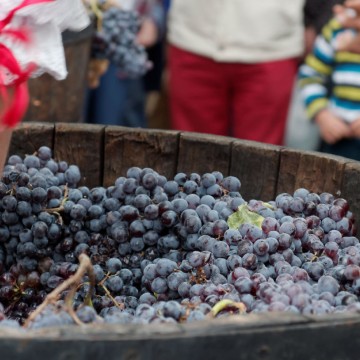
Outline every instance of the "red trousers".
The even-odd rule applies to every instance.
[[[283,144],[287,115],[298,64],[298,59],[291,59],[253,64],[216,62],[206,57],[196,55],[170,45],[168,56],[169,80],[170,111],[172,128],[178,130],[200,132],[219,135],[229,136],[279,145]]]

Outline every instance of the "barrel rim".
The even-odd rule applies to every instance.
[[[226,333],[244,333],[257,331],[270,332],[283,327],[292,328],[314,328],[321,329],[326,327],[352,326],[360,328],[360,314],[351,312],[337,313],[322,315],[312,315],[308,316],[300,314],[280,312],[264,312],[262,313],[253,313],[242,315],[231,315],[218,318],[201,320],[188,323],[134,324],[109,324],[103,323],[99,324],[93,323],[82,325],[57,326],[38,329],[10,328],[0,328],[0,343],[5,340],[14,339],[30,339],[56,341],[62,340],[71,341],[76,341],[81,340],[88,341],[117,340],[126,341],[132,339],[148,339],[153,337],[157,339],[161,338],[209,336],[226,335]]]

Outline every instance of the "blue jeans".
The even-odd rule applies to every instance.
[[[360,139],[344,139],[332,145],[322,142],[321,146],[320,151],[331,154],[346,157],[355,160],[360,161]]]
[[[136,79],[124,78],[119,78],[117,67],[110,63],[108,70],[100,79],[100,85],[95,89],[91,89],[87,91],[85,105],[85,122],[95,124],[112,125],[116,125],[132,127],[147,127],[145,115],[145,92],[143,86],[143,80],[140,78]]]

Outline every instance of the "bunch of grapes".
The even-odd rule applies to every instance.
[[[95,33],[92,44],[92,57],[99,59],[108,59],[119,68],[120,73],[125,74],[130,77],[136,77],[144,75],[150,67],[150,64],[144,47],[136,43],[136,37],[141,25],[141,21],[137,12],[131,11],[125,11],[115,7],[112,7],[102,13],[103,14],[101,30]]]
[[[126,175],[118,178],[112,186],[90,188],[78,185],[81,178],[78,166],[52,160],[50,148],[42,147],[37,153],[24,158],[14,155],[9,158],[0,187],[0,327],[20,326],[43,302],[47,295],[76,275],[79,269],[79,258],[84,254],[92,261],[94,288],[91,301],[87,302],[91,281],[88,274],[83,276],[80,284],[72,294],[76,318],[67,309],[65,300],[71,291],[65,289],[57,301],[48,305],[30,324],[30,328],[35,328],[85,323],[140,324],[190,322],[212,317],[228,316],[232,313],[279,311],[307,314],[321,314],[360,311],[360,244],[357,238],[353,215],[346,200],[327,193],[316,194],[302,188],[291,194],[281,194],[267,204],[257,200],[244,201],[240,193],[241,184],[238,178],[217,172],[198,174],[177,173],[171,180],[150,168],[129,167]],[[262,217],[261,226],[244,222],[230,228],[228,219],[243,206]]]

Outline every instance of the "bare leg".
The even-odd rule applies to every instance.
[[[1,179],[3,169],[5,164],[5,163],[8,153],[10,143],[13,130],[11,129],[6,129],[0,132],[0,177]]]

